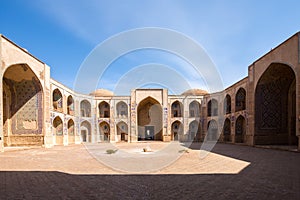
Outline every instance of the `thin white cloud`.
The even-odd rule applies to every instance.
[[[87,1],[81,0],[73,1],[69,0],[55,1],[38,0],[30,2],[38,11],[46,15],[64,28],[81,39],[86,41],[90,44],[95,45],[113,35],[126,30],[141,27],[149,27],[154,26],[168,28],[176,30],[188,35],[196,40],[205,48],[216,65],[224,77],[225,86],[228,86],[234,82],[232,79],[242,78],[248,73],[245,69],[257,55],[257,51],[251,52],[247,51],[245,55],[241,48],[246,48],[250,46],[254,49],[261,45],[258,42],[247,45],[248,36],[252,36],[248,32],[252,30],[252,34],[256,28],[254,23],[260,23],[258,18],[263,16],[263,11],[266,7],[265,2],[260,8],[254,7],[258,2],[222,1],[199,1],[195,0],[185,1],[142,1],[138,0],[124,1],[99,1],[95,0]],[[170,63],[178,62],[176,66],[184,66],[184,74],[188,77],[190,81],[197,81],[193,68],[187,67],[179,60],[170,61]],[[228,73],[234,71],[234,77]],[[258,11],[254,13],[259,17],[253,16],[254,11]],[[177,68],[180,73],[182,68]],[[267,17],[271,19],[277,16]]]

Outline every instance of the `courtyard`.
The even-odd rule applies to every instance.
[[[229,144],[217,144],[206,157],[200,158],[200,143],[195,143],[189,146],[179,143],[147,142],[141,142],[130,144],[126,143],[110,144],[111,143],[74,145],[66,146],[57,146],[49,149],[40,147],[24,149],[16,148],[7,148],[5,152],[0,154],[0,199],[300,199],[300,157],[298,152],[284,151]],[[160,168],[152,163],[162,163],[173,155],[179,155]],[[105,152],[109,149],[118,150],[111,154]],[[144,148],[148,148],[148,152],[143,152]]]

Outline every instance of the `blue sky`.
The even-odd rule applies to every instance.
[[[229,0],[211,1],[192,0],[180,1],[164,1],[154,0],[150,1],[132,0],[115,1],[95,0],[88,1],[82,0],[73,1],[69,0],[30,0],[26,1],[18,0],[2,0],[0,8],[0,14],[1,20],[0,33],[4,35],[46,63],[51,67],[51,77],[72,88],[78,71],[84,60],[96,46],[111,36],[131,29],[147,27],[160,27],[175,30],[193,39],[203,47],[214,63],[220,73],[225,88],[229,86],[247,75],[248,66],[257,59],[298,31],[300,24],[300,2],[296,0],[274,1],[269,0],[261,1],[256,0],[248,1]],[[162,51],[148,50],[135,51],[123,56],[114,62],[101,78],[98,87],[114,90],[115,85],[124,74],[138,66],[149,63],[158,63],[172,67],[189,81],[191,87],[201,87],[205,89],[205,81],[194,75],[189,64],[173,55]]]

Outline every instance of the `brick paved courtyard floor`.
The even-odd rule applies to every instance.
[[[197,143],[188,148],[178,143],[168,143],[152,142],[150,143],[138,143],[134,144],[120,143],[113,146],[109,144],[95,144],[60,146],[48,149],[42,148],[34,148],[23,150],[12,149],[0,154],[0,199],[140,199],[278,199],[300,199],[300,153],[227,144],[217,144],[212,151],[205,158],[200,157],[200,144]],[[119,149],[113,154],[106,154],[107,149]],[[142,152],[145,147],[151,150],[150,152]]]

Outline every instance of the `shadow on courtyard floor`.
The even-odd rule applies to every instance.
[[[250,162],[251,164],[238,174],[233,175],[227,174],[201,174],[188,175],[184,174],[178,175],[170,174],[146,175],[74,175],[60,172],[32,171],[4,171],[0,172],[0,199],[109,199],[223,199],[296,199],[300,199],[300,154],[291,152],[256,148],[235,145],[217,144],[211,152]],[[196,146],[190,148],[196,148]]]
[[[269,149],[274,150],[289,151],[299,153],[298,148],[297,150],[298,146],[296,145],[256,145],[253,147],[258,148]],[[195,150],[199,150],[201,148],[202,142],[193,142],[191,143],[181,143],[182,146]],[[219,145],[220,144],[232,145],[239,146],[248,146],[243,143],[234,143],[236,144],[230,143],[215,143]]]
[[[247,172],[236,175],[138,175],[73,175],[57,172],[0,172],[1,183],[0,186],[0,198],[3,199],[300,199],[299,188],[299,176],[291,179],[275,175],[269,177],[269,174],[262,173],[254,174]]]

